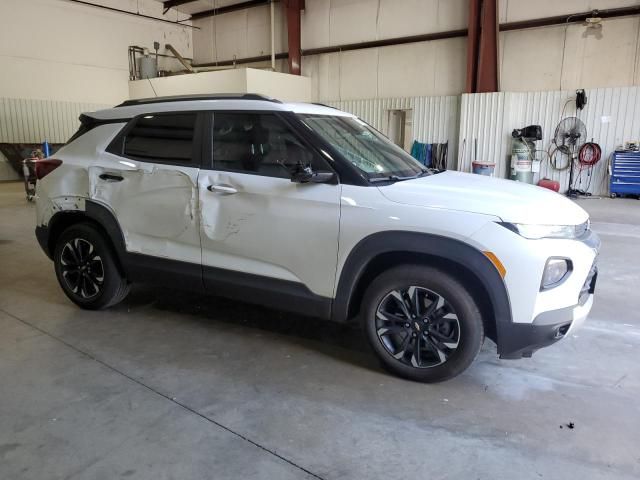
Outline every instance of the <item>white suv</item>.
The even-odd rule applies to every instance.
[[[477,355],[485,336],[495,341],[501,358],[521,358],[566,336],[584,320],[592,305],[599,239],[590,229],[587,213],[571,201],[552,191],[520,183],[457,172],[427,169],[363,121],[350,114],[322,105],[285,103],[257,95],[232,95],[171,97],[127,101],[114,108],[81,115],[81,128],[57,154],[37,165],[37,239],[54,264],[57,278],[65,294],[81,308],[96,309],[112,306],[126,297],[131,282],[150,282],[223,296],[341,322],[360,319],[372,348],[385,366],[403,377],[429,382],[450,378],[464,371]]]

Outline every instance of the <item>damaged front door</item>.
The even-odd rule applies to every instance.
[[[278,300],[287,299],[289,310],[300,309],[326,308],[333,293],[337,258],[340,184],[304,184],[291,182],[291,169],[300,163],[319,171],[330,171],[330,166],[304,143],[278,115],[271,113],[234,112],[215,112],[213,116],[213,166],[202,170],[199,181],[203,261],[203,277],[205,288],[214,293],[223,290],[231,281],[237,291],[225,292],[251,301],[260,294],[260,303],[278,307]],[[301,308],[293,308],[293,302],[298,302]]]
[[[199,123],[199,115],[195,113],[164,113],[137,117],[114,142],[101,158],[99,164],[89,169],[90,175],[91,198],[106,205],[114,212],[124,236],[127,252],[192,263],[199,272],[201,257],[199,229],[197,183],[200,164],[200,148],[195,138]]]

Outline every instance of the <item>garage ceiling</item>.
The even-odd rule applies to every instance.
[[[193,19],[202,18],[241,9],[268,4],[268,0],[251,0],[247,1],[229,0],[157,0],[164,5],[165,9],[170,8],[175,8],[182,13],[192,15]]]

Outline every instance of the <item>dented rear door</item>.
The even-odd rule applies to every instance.
[[[200,129],[200,115],[196,113],[172,113],[141,116],[133,120],[102,155],[97,164],[89,168],[90,197],[111,209],[117,219],[125,239],[127,252],[186,262],[199,266],[201,262],[197,183],[200,166],[200,146],[197,133]]]

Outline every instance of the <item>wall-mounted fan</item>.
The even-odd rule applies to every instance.
[[[568,157],[570,162],[569,173],[569,181],[567,195],[573,197],[577,196],[577,193],[573,188],[574,167],[580,148],[587,140],[586,126],[578,117],[568,117],[561,120],[556,128],[553,141],[556,146],[557,150]]]

